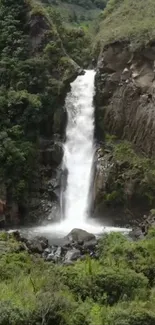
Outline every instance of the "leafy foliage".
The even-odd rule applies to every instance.
[[[99,240],[99,260],[94,260],[87,258],[83,261],[77,262],[72,266],[53,265],[52,263],[45,263],[38,257],[28,255],[26,252],[19,252],[19,247],[20,243],[16,243],[13,238],[5,239],[5,242],[10,250],[4,254],[0,253],[0,290],[1,294],[0,299],[0,325],[6,325],[48,324],[77,325],[109,325],[113,324],[118,325],[154,325],[155,317],[154,309],[155,295],[155,289],[154,284],[155,276],[154,272],[155,248],[155,244],[154,229],[152,229],[148,237],[137,242],[131,242],[128,238],[121,234],[117,233],[113,233],[105,235]],[[4,232],[0,239],[0,250],[4,239]],[[16,250],[11,246],[16,244]]]
[[[141,200],[142,198],[148,208],[149,209],[153,209],[155,202],[155,167],[154,160],[143,155],[136,151],[132,144],[127,141],[118,141],[116,137],[112,136],[106,135],[106,142],[110,147],[112,151],[113,159],[112,158],[113,167],[109,176],[107,189],[104,195],[104,200],[108,205],[113,204],[123,204],[129,202],[134,196],[134,199]]]
[[[98,41],[101,41],[102,45],[118,40],[129,41],[131,42],[131,48],[136,49],[141,46],[147,44],[149,41],[154,40],[154,29],[155,25],[154,20],[155,5],[153,0],[148,0],[147,3],[143,0],[139,0],[135,2],[134,0],[109,0],[106,8],[101,17],[100,27],[99,28],[100,30],[98,34]]]
[[[53,23],[52,19],[41,5],[34,1],[24,0],[17,1],[11,0],[7,1],[3,0],[0,3],[0,182],[5,185],[7,202],[14,200],[22,205],[29,200],[33,186],[32,181],[39,177],[39,144],[39,137],[51,136],[54,129],[55,110],[62,105],[62,101],[65,95],[67,81],[75,74],[75,65],[66,53],[56,27]]]

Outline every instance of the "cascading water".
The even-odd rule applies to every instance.
[[[116,231],[125,231],[127,230],[122,228],[105,227],[92,223],[89,218],[89,213],[88,213],[90,204],[89,200],[90,186],[92,178],[92,171],[94,155],[94,108],[93,104],[95,71],[91,70],[87,70],[84,75],[78,76],[76,80],[71,85],[71,90],[67,95],[65,103],[68,119],[66,134],[66,141],[64,145],[64,154],[63,163],[64,173],[67,177],[67,182],[64,191],[62,188],[61,198],[61,202],[63,206],[63,215],[60,223],[35,228],[35,233],[53,234],[58,236],[62,236],[68,233],[74,228],[80,228],[96,234],[103,232]]]
[[[66,107],[68,118],[68,122],[66,132],[66,142],[64,146],[64,157],[63,162],[68,172],[67,185],[64,195],[65,212],[64,215],[66,222],[74,227],[82,224],[87,221],[88,216],[89,200],[88,202],[89,192],[94,154],[94,109],[93,105],[94,83],[95,72],[92,70],[87,70],[84,75],[78,77],[71,85],[71,91],[67,96],[65,105]]]

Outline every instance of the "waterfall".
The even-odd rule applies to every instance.
[[[61,201],[63,214],[62,217],[61,222],[54,224],[50,224],[46,226],[37,227],[34,231],[39,233],[48,234],[60,237],[70,232],[74,228],[80,228],[99,235],[101,232],[120,231],[125,231],[125,229],[109,227],[104,227],[91,221],[89,214],[91,185],[92,185],[94,152],[95,151],[94,144],[94,111],[93,100],[95,88],[94,85],[95,71],[91,70],[86,70],[84,75],[78,76],[76,80],[71,85],[71,90],[67,95],[65,103],[68,118],[66,132],[66,140],[64,144],[64,155],[62,164],[63,168],[63,176],[62,189],[60,201]]]
[[[63,164],[68,171],[67,184],[64,196],[64,200],[65,208],[64,217],[67,222],[74,227],[79,224],[80,225],[87,221],[89,208],[89,193],[91,178],[94,155],[94,108],[93,104],[94,88],[94,82],[95,72],[92,70],[87,70],[84,75],[78,76],[76,80],[71,85],[71,91],[67,95],[65,103],[68,119],[66,134],[66,141],[64,145],[64,153]]]

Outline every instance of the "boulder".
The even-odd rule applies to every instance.
[[[29,252],[34,253],[42,254],[43,253],[43,249],[41,243],[39,241],[35,240],[30,240],[32,241],[27,241],[27,246],[29,250]]]
[[[58,247],[54,255],[55,255],[55,259],[56,261],[60,260],[62,253],[62,248],[60,247]]]
[[[48,239],[44,238],[46,237],[40,236],[42,237],[36,236],[35,239],[37,241],[40,243],[43,249],[47,249],[48,247]]]
[[[71,242],[87,242],[91,240],[95,240],[96,239],[95,235],[92,234],[87,232],[87,231],[80,229],[74,228],[76,229],[74,229],[65,237]]]
[[[135,227],[129,234],[129,238],[130,238],[135,241],[138,240],[139,240],[144,238],[144,235],[141,229],[139,228],[141,227]]]
[[[75,261],[81,257],[81,253],[80,250],[74,248],[70,250],[69,250],[65,256],[65,261]]]
[[[17,230],[9,230],[8,232],[9,238],[12,237],[13,237],[18,241],[22,240],[21,239],[21,236],[19,231]]]
[[[51,261],[55,262],[54,255],[53,251],[52,253],[51,253],[46,257],[46,261],[50,262]]]
[[[86,241],[83,246],[84,250],[94,250],[97,245],[97,240],[95,239],[91,239],[93,240]]]
[[[34,239],[30,240],[27,241],[26,244],[30,252],[35,253],[43,254],[44,251],[47,247],[48,249],[48,240],[46,238],[42,237],[35,237]]]
[[[46,252],[44,250],[44,257],[46,261],[52,261],[56,263],[57,262],[61,261],[62,259],[62,248],[60,247],[54,247],[53,245],[52,252],[51,250],[50,254],[46,255],[47,249]]]

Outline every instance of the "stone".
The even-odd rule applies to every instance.
[[[80,250],[72,248],[74,249],[70,250],[69,250],[65,256],[65,261],[75,261],[81,257],[81,253]]]
[[[55,262],[54,256],[55,257],[53,253],[51,253],[46,257],[46,261],[51,261]]]
[[[145,238],[144,237],[144,236],[141,229],[138,227],[134,228],[129,234],[129,237],[133,240],[137,240]]]
[[[56,260],[60,260],[62,253],[62,248],[60,247],[58,247],[54,255],[54,256]]]
[[[65,237],[71,242],[81,242],[81,241],[85,242],[96,238],[95,235],[92,234],[87,232],[87,231],[80,229],[74,228],[76,229],[74,229]]]
[[[93,250],[94,250],[97,244],[97,240],[96,239],[92,239],[92,240],[85,242],[83,246],[84,249]]]
[[[61,261],[62,257],[62,248],[60,247],[53,247],[52,250],[48,256],[45,254],[46,252],[45,250],[44,252],[45,260],[48,261],[58,262]]]
[[[44,250],[45,249],[48,247],[48,239],[44,237],[37,237],[39,236],[35,237],[35,240],[39,242]]]
[[[49,247],[45,249],[44,252],[44,253],[48,254],[47,255],[51,253],[51,249]]]
[[[22,240],[21,239],[21,236],[19,231],[17,230],[9,230],[8,233],[9,237],[13,237],[18,241]]]
[[[27,246],[30,252],[35,253],[37,253],[42,254],[43,252],[43,248],[40,242],[39,241],[34,239],[35,240],[27,241]]]

